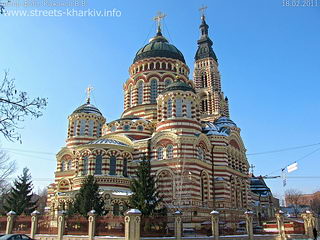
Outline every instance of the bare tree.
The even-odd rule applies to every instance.
[[[38,189],[38,193],[34,196],[36,196],[37,204],[37,210],[42,214],[44,214],[46,205],[47,203],[47,187],[46,187],[42,189]]]
[[[7,182],[6,180],[16,169],[15,161],[10,160],[9,156],[8,155],[5,151],[1,150],[0,151],[0,194],[2,194],[2,190],[5,189],[6,184],[7,186]]]
[[[301,205],[302,196],[302,192],[296,189],[287,189],[285,193],[285,199],[287,206],[290,205],[293,207],[294,213],[296,217],[298,215],[300,206],[298,205]]]
[[[19,91],[15,88],[14,79],[9,79],[8,72],[5,72],[3,81],[0,84],[0,131],[4,137],[8,140],[13,141],[21,141],[21,136],[16,130],[20,128],[19,124],[25,120],[29,116],[32,118],[37,118],[43,115],[41,111],[47,104],[47,98],[39,98],[39,97],[32,99],[29,98],[26,92],[22,91]]]
[[[319,217],[320,215],[320,191],[318,191],[314,193],[314,198],[312,199],[311,206],[311,210],[315,212]]]

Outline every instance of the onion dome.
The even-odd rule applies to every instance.
[[[185,60],[183,55],[174,45],[170,44],[166,38],[162,36],[161,30],[159,26],[158,29],[156,36],[150,39],[148,44],[143,47],[137,52],[133,62],[134,63],[143,59],[145,59],[155,57],[164,57],[179,60],[185,63]]]
[[[162,92],[163,93],[167,92],[180,90],[181,91],[192,91],[190,92],[196,93],[193,87],[192,87],[186,83],[180,80],[177,80],[167,86]]]
[[[202,21],[200,26],[201,36],[199,40],[197,41],[198,45],[198,48],[195,56],[195,60],[211,57],[216,61],[217,61],[217,58],[215,53],[214,52],[212,47],[213,43],[211,39],[209,38],[208,34],[208,30],[209,26],[207,24],[205,20],[205,16],[202,16]]]
[[[89,103],[91,102],[87,102],[87,103],[82,105],[76,109],[73,113],[73,114],[78,113],[83,113],[96,114],[100,116],[102,116],[102,114],[98,108],[91,104]]]
[[[230,119],[224,116],[223,116],[219,118],[213,123],[219,128],[226,127],[233,127],[237,128],[237,125]]]

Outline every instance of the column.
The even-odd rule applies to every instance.
[[[125,240],[140,240],[140,227],[141,215],[141,211],[137,209],[129,209],[125,214]]]
[[[16,214],[15,212],[11,210],[11,212],[10,210],[7,214],[7,219],[6,234],[11,234],[12,232],[14,222],[15,216],[16,218]]]
[[[65,213],[64,211],[60,211],[59,213],[58,211],[58,234],[57,239],[59,240],[63,240],[63,238],[65,227]]]
[[[313,216],[312,212],[307,210],[305,213],[301,214],[302,217],[304,221],[305,235],[306,235],[310,238],[313,238],[313,226],[312,221]]]
[[[36,210],[32,212],[31,215],[31,229],[30,236],[33,240],[34,239],[37,231],[38,217],[40,214],[41,213]]]
[[[88,236],[89,240],[94,240],[95,232],[95,225],[96,215],[97,215],[95,210],[92,210],[88,212]]]
[[[286,240],[285,230],[284,225],[284,215],[283,211],[280,210],[279,212],[275,214],[277,221],[278,226],[279,236],[281,240]]]
[[[254,213],[251,211],[247,211],[245,212],[246,222],[246,226],[248,237],[249,240],[253,240],[253,217]]]
[[[174,233],[177,240],[180,240],[182,236],[182,228],[183,224],[182,219],[182,212],[180,212],[179,210],[174,213],[175,219],[175,228]]]
[[[214,210],[209,214],[211,215],[212,231],[213,238],[214,240],[218,240],[219,238],[219,212]]]

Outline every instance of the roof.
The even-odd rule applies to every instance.
[[[75,110],[74,110],[73,114],[76,113],[81,113],[96,114],[102,116],[102,114],[98,108],[91,104],[89,103],[91,102],[87,102],[87,103],[82,105]]]
[[[224,116],[223,116],[212,122],[204,122],[204,125],[202,129],[202,132],[209,136],[211,135],[226,136],[230,135],[230,128],[233,128],[238,126],[230,119]]]
[[[109,144],[113,145],[128,146],[127,144],[122,142],[118,140],[105,138],[101,138],[103,139],[98,139],[90,142],[86,144]]]
[[[149,43],[145,45],[145,46],[138,50],[134,59],[133,62],[134,63],[143,59],[155,57],[163,57],[175,59],[179,60],[185,63],[185,60],[183,54],[173,45],[168,42],[166,38],[163,37],[161,32],[162,31],[158,30],[157,35],[151,39],[150,39]]]
[[[190,92],[196,93],[193,87],[192,87],[186,83],[180,80],[176,80],[178,81],[175,81],[167,86],[162,92],[163,93],[171,91],[177,91],[175,90],[186,91],[192,91]]]
[[[267,186],[265,182],[262,177],[254,177],[254,176],[250,178],[250,190],[255,193],[261,196],[268,196],[272,195],[271,192],[270,188],[268,187]]]

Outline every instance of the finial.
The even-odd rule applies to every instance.
[[[205,12],[208,7],[203,5],[199,10],[201,13],[201,19],[204,20],[205,20]]]
[[[161,24],[162,18],[163,20],[166,16],[167,15],[161,12],[159,12],[158,11],[157,16],[156,16],[152,19],[157,22],[157,33],[161,33]]]
[[[91,92],[94,88],[90,86],[88,86],[86,90],[87,96],[87,104],[90,104],[90,98]]]

